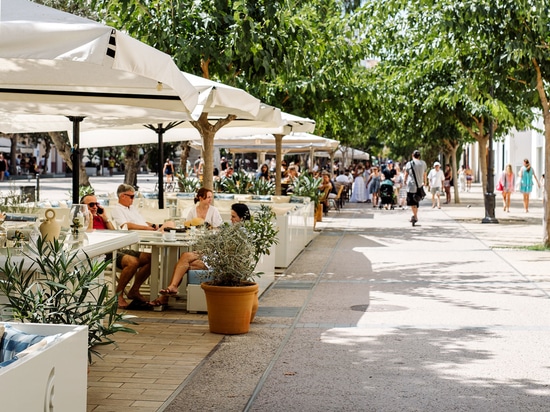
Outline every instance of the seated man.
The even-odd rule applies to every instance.
[[[143,284],[151,274],[151,254],[129,249],[122,249],[117,257],[116,265],[122,269],[115,291],[118,296],[118,303],[120,308],[125,309],[147,309],[151,304],[140,294],[139,290]],[[156,225],[147,222],[132,205],[134,200],[135,194],[133,186],[122,184],[117,188],[118,204],[112,209],[111,214],[115,224],[112,228],[125,226],[130,230],[157,230]],[[132,303],[128,304],[123,296],[125,288],[134,276],[134,282],[127,295],[128,299],[132,299]],[[87,202],[93,202],[87,197]]]

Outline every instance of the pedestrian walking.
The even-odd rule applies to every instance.
[[[444,180],[444,175],[442,169],[441,171],[440,163],[436,161],[433,165],[433,169],[431,169],[428,175],[428,181],[430,192],[432,196],[432,208],[438,207],[439,209],[441,208],[440,203],[440,196],[441,190]]]
[[[446,204],[450,204],[451,202],[451,195],[452,177],[452,173],[451,168],[449,164],[446,164],[444,174],[444,180],[443,185],[445,193],[445,197],[446,199],[444,203]]]
[[[500,177],[497,186],[497,191],[502,191],[503,210],[508,212],[510,211],[511,195],[514,191],[515,187],[515,179],[512,167],[509,163],[505,168]]]
[[[537,183],[537,184],[540,189],[540,184],[533,169],[530,164],[529,159],[524,159],[524,166],[520,169],[519,173],[520,183],[520,191],[523,195],[523,203],[525,211],[527,214],[529,206],[530,194],[532,192],[533,178]]]
[[[418,222],[418,211],[420,199],[417,198],[417,190],[426,184],[427,176],[426,172],[427,166],[425,162],[420,158],[421,156],[420,151],[416,150],[413,152],[412,159],[405,165],[405,180],[407,187],[407,205],[410,206],[413,214],[410,220],[413,226]]]

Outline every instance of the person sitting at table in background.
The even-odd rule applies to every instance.
[[[269,168],[267,164],[263,163],[265,164],[262,164],[260,170],[256,175],[256,180],[262,180],[271,181],[271,177],[269,172]]]
[[[323,206],[323,213],[326,215],[328,212],[329,206],[328,199],[333,198],[333,199],[337,197],[336,189],[334,185],[330,179],[330,173],[325,170],[321,172],[322,177],[322,181],[318,189],[321,194],[319,201]]]
[[[223,224],[223,220],[217,208],[211,205],[213,198],[213,191],[206,188],[200,188],[198,191],[194,199],[195,207],[191,208],[186,220],[190,221],[195,218],[201,218],[211,227],[218,227]]]
[[[130,249],[118,249],[115,263],[117,268],[121,269],[120,276],[115,291],[118,297],[118,305],[120,309],[147,309],[154,305],[146,300],[140,293],[140,287],[151,274],[151,254]],[[95,195],[91,194],[84,196],[79,203],[86,204],[92,217],[90,220],[90,229],[103,230],[115,230],[115,227],[104,211],[100,206]],[[132,301],[129,305],[123,296],[126,286],[134,276],[134,283],[126,295]],[[107,258],[112,258],[112,255]]]
[[[162,295],[157,299],[154,302],[158,304],[165,305],[168,303],[168,296],[176,296],[178,292],[178,288],[181,283],[184,276],[189,270],[207,270],[208,268],[197,253],[193,252],[184,252],[180,257],[174,269],[170,284],[164,289],[162,289],[158,292]],[[234,203],[231,207],[231,223],[235,224],[250,220],[251,217],[249,209],[246,204]]]
[[[282,187],[284,188],[285,192],[286,195],[290,195],[293,193],[295,180],[296,181],[298,178],[298,172],[297,167],[293,165],[294,166],[289,166],[285,173],[284,172],[283,177],[281,181]]]

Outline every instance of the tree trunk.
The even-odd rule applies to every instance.
[[[454,194],[455,204],[459,204],[460,202],[460,198],[458,184],[458,170],[457,153],[459,146],[459,144],[455,142],[455,143],[452,147],[452,152],[450,153],[451,159],[451,166],[453,177],[454,186],[453,184],[454,191]]]
[[[202,188],[203,187],[213,191],[213,175],[214,165],[213,161],[214,157],[214,138],[217,131],[225,125],[236,119],[237,116],[233,115],[228,115],[226,118],[217,120],[213,126],[208,120],[208,113],[203,112],[197,121],[191,121],[191,123],[199,132],[201,136],[203,148],[202,151],[202,156],[204,163]]]
[[[49,132],[48,134],[52,140],[62,158],[72,171],[73,167],[71,156],[71,152],[72,150],[67,138],[66,134],[59,132]],[[79,182],[79,186],[90,186],[89,179],[84,166],[82,163],[78,166],[80,167]]]
[[[125,161],[125,176],[124,183],[131,185],[137,188],[137,175],[139,163],[139,145],[129,145],[125,147],[125,155],[126,153]]]
[[[476,140],[478,141],[479,147],[479,161],[480,165],[481,173],[482,193],[485,194],[487,190],[487,152],[489,139],[488,135],[478,135]]]
[[[548,178],[550,171],[550,105],[543,80],[541,70],[537,61],[533,58],[533,63],[535,68],[537,80],[536,86],[541,102],[544,126],[545,144],[545,163],[543,201],[543,243],[546,247],[550,247],[550,209],[548,205],[548,195],[550,192],[550,179]]]
[[[189,155],[191,147],[189,141],[182,141],[180,147],[181,147],[180,166],[181,171],[182,169],[182,173],[187,179],[188,175],[187,166],[187,162]]]
[[[47,136],[43,142],[45,148],[44,161],[44,166],[41,172],[41,174],[45,174],[48,170],[47,168],[48,160],[50,156],[51,152],[51,146],[53,142],[52,141],[48,134]]]

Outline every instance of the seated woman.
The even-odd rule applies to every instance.
[[[178,294],[178,288],[181,283],[184,276],[188,270],[206,270],[208,269],[204,262],[200,258],[198,254],[194,252],[184,252],[180,257],[174,269],[171,281],[167,288],[159,290],[159,292],[162,296],[155,301],[163,305],[168,304],[168,296],[174,296]],[[245,204],[235,203],[231,207],[231,223],[234,224],[242,222],[250,219],[250,212],[248,208]]]
[[[223,222],[220,214],[217,208],[211,205],[213,198],[213,192],[206,188],[202,188],[198,190],[197,194],[194,199],[196,206],[191,209],[187,217],[187,220],[191,220],[198,217],[203,219],[210,227],[219,227]]]

